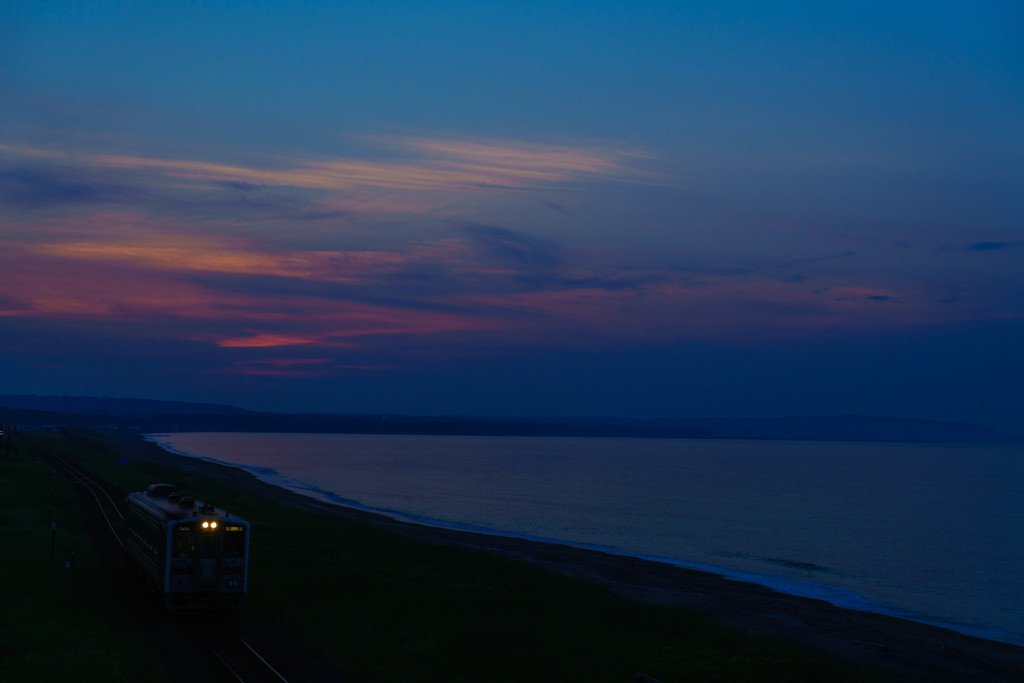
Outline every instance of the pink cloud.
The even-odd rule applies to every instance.
[[[481,261],[478,246],[455,238],[404,244],[394,250],[318,250],[286,248],[234,230],[202,233],[184,230],[170,219],[154,219],[138,213],[108,211],[53,218],[31,225],[0,218],[0,270],[4,277],[0,316],[64,320],[120,321],[174,321],[181,337],[233,350],[308,347],[311,353],[329,355],[341,347],[370,344],[369,337],[420,338],[442,335],[453,345],[478,343],[500,345],[650,342],[686,338],[742,340],[753,335],[783,337],[829,330],[871,329],[948,322],[951,316],[978,317],[967,301],[955,310],[934,302],[924,288],[849,282],[786,282],[753,276],[705,276],[699,280],[671,280],[661,272],[647,284],[618,288],[595,286],[529,292],[524,265]],[[600,158],[564,149],[523,149],[507,146],[416,140],[409,145],[460,163],[507,168],[536,167],[553,174],[589,173],[603,167]],[[582,266],[575,272],[560,272],[543,286],[602,281]],[[290,292],[268,289],[259,278],[266,275],[309,284]],[[420,273],[444,273],[442,288],[418,287]],[[478,281],[489,294],[476,294],[468,288]],[[252,282],[262,283],[260,289],[245,289]]]
[[[217,341],[227,347],[287,345],[350,335],[410,333],[474,327],[468,316],[423,311],[405,312],[388,307],[319,297],[279,295],[272,292],[223,291],[204,286],[191,275],[198,273],[251,276],[276,276],[324,283],[354,283],[368,277],[381,278],[405,264],[420,263],[456,268],[469,257],[466,247],[454,239],[413,245],[405,251],[319,251],[285,250],[247,238],[172,232],[166,224],[130,214],[105,213],[52,219],[32,235],[34,242],[8,240],[0,244],[0,258],[5,274],[5,299],[19,304],[5,307],[4,316],[127,319],[156,316],[174,316],[192,320],[273,321],[314,321],[323,328],[319,336],[281,335],[260,331],[252,339],[222,334]]]
[[[516,270],[480,266],[472,247],[457,239],[409,245],[402,251],[311,251],[276,249],[257,240],[235,236],[172,234],[168,224],[131,215],[107,214],[50,220],[33,243],[8,240],[0,245],[0,264],[6,281],[0,316],[121,321],[172,319],[183,321],[182,336],[228,349],[279,348],[304,345],[328,349],[363,343],[368,336],[415,337],[446,334],[469,341],[486,337],[493,343],[531,344],[667,340],[676,338],[741,339],[752,334],[783,337],[825,330],[882,328],[950,321],[951,309],[932,302],[925,291],[851,285],[825,287],[807,282],[784,282],[754,277],[705,277],[702,281],[664,282],[624,290],[594,287],[479,295],[457,290],[449,294],[422,292],[409,285],[401,295],[414,305],[397,306],[316,295],[316,288],[303,295],[244,289],[244,283],[228,291],[204,285],[196,273],[242,276],[277,276],[312,282],[381,285],[402,268],[420,265],[500,288],[514,286]],[[964,305],[961,315],[977,314]],[[583,270],[571,279],[587,280]]]
[[[314,343],[317,337],[306,337],[294,335],[266,333],[256,333],[250,336],[229,338],[221,338],[216,341],[217,346],[229,348],[255,348],[278,347]]]

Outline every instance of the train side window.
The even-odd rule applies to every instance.
[[[193,557],[195,553],[195,534],[191,524],[179,524],[174,529],[172,543],[173,549],[172,553],[174,557],[181,558]]]
[[[223,556],[227,558],[239,558],[244,557],[245,547],[245,527],[237,525],[227,525],[224,530],[223,541]]]

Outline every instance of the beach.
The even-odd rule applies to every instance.
[[[833,653],[854,662],[894,672],[911,680],[986,681],[1016,681],[1024,677],[1024,648],[963,635],[957,632],[892,617],[840,608],[822,601],[784,594],[755,585],[661,563],[556,544],[411,524],[361,510],[324,503],[260,481],[243,470],[170,453],[136,437],[117,438],[128,457],[150,460],[198,474],[296,507],[329,512],[432,543],[468,546],[508,556],[606,585],[619,594],[641,600],[691,609],[713,620],[757,635],[796,642]]]

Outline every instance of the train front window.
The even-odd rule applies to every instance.
[[[245,547],[245,527],[239,525],[229,524],[224,527],[223,542],[223,556],[226,558],[239,558],[244,557]]]
[[[193,525],[189,524],[180,524],[174,527],[172,539],[172,556],[178,558],[184,558],[193,557],[195,553],[195,535]]]

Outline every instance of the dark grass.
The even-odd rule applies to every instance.
[[[98,555],[82,524],[81,507],[71,483],[38,457],[37,453],[22,442],[0,451],[0,635],[0,680],[9,683],[24,681],[96,681],[163,680],[148,671],[154,649],[121,616],[109,599],[111,588],[99,567]],[[73,560],[73,569],[66,565]]]
[[[275,621],[289,636],[334,668],[343,679],[361,681],[631,681],[639,671],[664,681],[846,681],[891,680],[796,644],[751,636],[699,618],[686,610],[627,600],[598,585],[476,549],[428,544],[328,513],[299,510],[181,470],[166,468],[137,458],[126,466],[117,464],[120,454],[111,441],[95,435],[46,436],[47,445],[124,489],[137,491],[158,480],[176,484],[191,494],[246,518],[252,526],[248,612]]]

